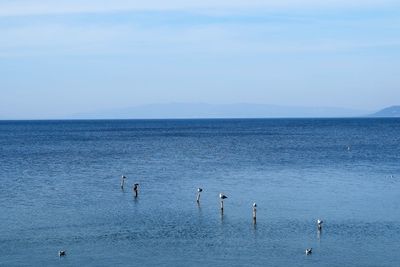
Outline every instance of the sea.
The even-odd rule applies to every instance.
[[[133,120],[0,121],[0,266],[400,266],[400,118],[347,118],[343,119],[255,119]],[[220,208],[220,192],[226,195],[223,213]],[[137,198],[131,189],[134,183],[140,184]],[[256,224],[253,220],[253,203],[257,203]],[[196,202],[197,188],[202,188],[200,203]],[[323,220],[321,232],[317,228],[316,219]],[[120,185],[122,175],[127,176],[123,190]],[[67,256],[59,257],[59,250],[65,250]],[[305,255],[306,248],[312,248],[312,254]]]

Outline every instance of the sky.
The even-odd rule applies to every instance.
[[[392,0],[252,0],[191,1],[175,0],[168,1],[154,0],[140,1],[110,0],[0,0],[0,119],[41,119],[64,118],[74,114],[156,103],[204,103],[217,104],[250,103],[290,106],[339,107],[367,110],[375,110],[400,103],[400,2]]]

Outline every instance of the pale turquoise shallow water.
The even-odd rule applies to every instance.
[[[0,266],[156,266],[400,266],[400,119],[277,119],[273,120],[134,120],[112,121],[0,121]],[[224,216],[220,215],[218,195],[221,191],[227,195]],[[251,206],[254,201],[258,203],[257,226],[253,226],[251,218]],[[123,192],[118,186],[121,174],[127,175],[129,188]],[[318,217],[326,221],[321,236],[317,235],[315,221]],[[133,198],[130,187],[135,181],[140,183],[140,194],[137,199]],[[200,208],[195,202],[196,190],[199,186],[203,188]],[[60,259],[57,254],[60,249],[67,250],[67,256]],[[313,255],[305,256],[304,249],[313,246]]]

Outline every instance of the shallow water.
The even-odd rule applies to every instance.
[[[399,266],[400,262],[400,204],[400,119],[262,119],[256,120],[155,120],[67,121],[0,121],[0,266],[76,266],[153,265],[171,266]],[[222,217],[219,208],[218,192],[224,192],[228,197]],[[134,182],[140,183],[139,198],[133,198],[131,187]],[[257,202],[257,225],[252,224],[252,202]],[[197,186],[204,189],[199,207],[195,202]],[[119,184],[122,173],[128,177],[125,191],[121,190]],[[318,234],[315,221],[318,217],[324,220],[323,230]],[[67,250],[67,256],[59,259],[58,252],[61,248]],[[304,250],[308,247],[313,247],[313,254],[306,257]]]

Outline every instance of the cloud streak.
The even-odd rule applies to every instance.
[[[162,26],[143,29],[132,25],[85,25],[45,24],[39,24],[2,30],[1,34],[3,41],[0,45],[0,57],[12,57],[18,55],[22,56],[33,55],[61,55],[65,54],[88,55],[146,55],[194,53],[219,54],[257,54],[288,53],[329,53],[391,47],[400,47],[400,39],[395,37],[382,39],[372,39],[361,36],[357,37],[340,36],[336,37],[316,36],[312,37],[292,35],[291,30],[284,27],[280,29],[275,24],[268,28],[268,25],[202,25],[186,27],[166,27]],[[273,35],[278,31],[282,35],[278,38]],[[299,31],[304,31],[303,27],[298,27]]]
[[[274,0],[267,1],[263,0],[254,0],[250,1],[242,0],[223,0],[219,1],[209,0],[198,1],[176,0],[167,1],[155,0],[140,1],[116,0],[111,1],[107,0],[42,0],[14,0],[0,2],[0,16],[52,15],[61,14],[88,13],[104,13],[126,11],[160,11],[183,10],[194,10],[206,12],[212,12],[243,10],[255,10],[264,9],[268,10],[287,9],[294,9],[355,8],[373,8],[382,7],[399,6],[398,1],[392,0],[383,0],[379,1],[373,0]]]

